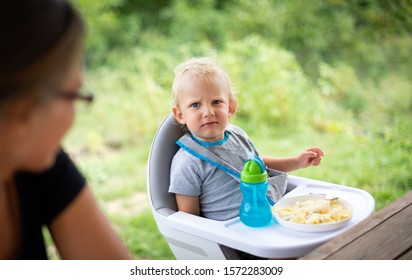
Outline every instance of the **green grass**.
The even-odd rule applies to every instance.
[[[89,184],[93,186],[96,194],[103,199],[108,200],[113,199],[119,196],[126,196],[136,192],[145,192],[146,186],[145,178],[146,174],[146,163],[148,156],[148,151],[140,146],[132,147],[128,146],[113,150],[109,149],[103,152],[95,154],[85,152],[77,155],[76,152],[73,152],[74,158],[80,165],[82,171],[86,174]]]
[[[135,259],[147,259],[151,260],[168,259],[175,259],[165,240],[158,230],[150,210],[145,210],[137,215],[133,215],[129,217],[115,217],[113,220],[119,228],[119,234],[125,241],[126,245],[132,253]]]

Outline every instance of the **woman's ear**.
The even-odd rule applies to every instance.
[[[35,103],[32,99],[24,99],[18,100],[10,105],[6,110],[5,116],[7,128],[10,132],[9,134],[13,136],[16,142],[22,140],[20,139],[26,140],[26,137],[32,123],[35,110]]]
[[[183,114],[179,107],[178,106],[174,106],[172,109],[172,111],[176,119],[180,124],[185,125],[186,123],[184,119],[183,118]]]
[[[32,114],[35,109],[35,101],[31,99],[22,99],[15,102],[9,107],[8,112],[8,118],[13,121],[21,123],[27,123],[29,120]]]
[[[237,106],[237,102],[234,100],[233,100],[229,102],[229,118],[233,116],[235,114]]]

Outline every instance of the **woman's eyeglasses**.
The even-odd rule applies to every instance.
[[[70,101],[82,100],[88,104],[90,104],[93,102],[94,98],[94,94],[90,93],[72,92],[61,92],[57,94],[57,97],[63,99]]]

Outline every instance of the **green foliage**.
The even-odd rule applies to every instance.
[[[117,11],[116,9],[125,3],[125,0],[105,0],[99,1],[77,0],[72,0],[73,4],[79,9],[84,17],[88,34],[86,43],[87,51],[87,61],[91,64],[104,61],[106,52],[116,47],[135,44],[138,40],[141,22],[138,17],[126,16],[119,20]]]
[[[324,96],[331,99],[336,103],[340,105],[345,109],[350,111],[357,116],[361,113],[365,106],[366,101],[363,93],[364,90],[353,68],[347,65],[340,65],[334,68],[326,64],[320,64],[320,78],[318,79],[318,83]]]
[[[250,36],[241,41],[232,41],[228,43],[225,49],[220,55],[223,65],[226,65],[235,87],[239,89],[238,100],[238,111],[237,116],[242,123],[252,129],[260,128],[295,129],[302,123],[301,118],[307,116],[309,111],[314,109],[319,104],[313,101],[317,99],[317,95],[306,78],[295,58],[293,54],[278,47],[267,43],[260,36]],[[300,110],[300,114],[296,114],[297,110]],[[311,107],[305,105],[312,104]]]
[[[142,23],[143,28],[147,29],[155,27],[164,31],[168,29],[164,29],[170,22],[168,19],[167,13],[163,11],[169,7],[173,1],[169,0],[153,0],[149,1],[145,0],[124,0],[122,5],[116,9],[120,16],[123,17],[133,16],[140,19]]]
[[[410,35],[410,31],[412,26],[412,21],[411,17],[412,11],[412,4],[410,0],[383,1],[365,0],[352,0],[350,1],[328,1],[331,2],[337,2],[342,7],[351,12],[356,20],[357,29],[364,35],[372,39],[379,39],[383,37],[397,35]]]

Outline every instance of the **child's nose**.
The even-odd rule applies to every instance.
[[[204,106],[204,110],[203,113],[204,117],[208,117],[216,115],[215,114],[213,108],[210,106]]]

